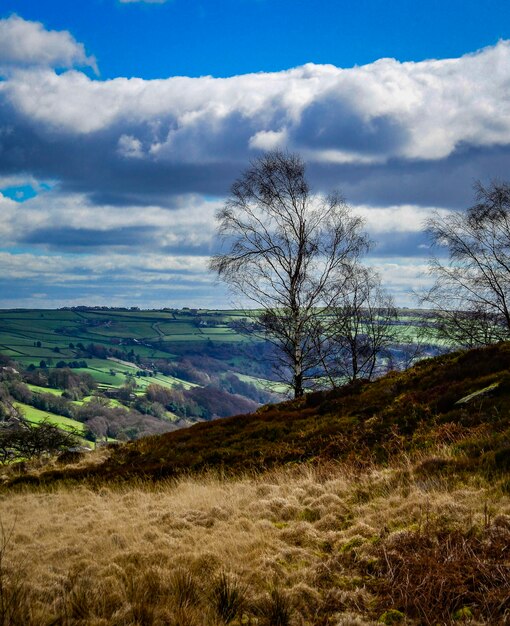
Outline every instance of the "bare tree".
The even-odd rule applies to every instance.
[[[381,358],[385,356],[390,346],[397,340],[397,328],[398,313],[391,296],[383,290],[379,276],[371,269],[359,267],[346,281],[340,297],[337,298],[337,304],[330,312],[320,335],[319,350],[323,358],[324,370],[333,386],[360,379],[371,380],[382,366]]]
[[[472,346],[481,345],[508,338],[510,334],[510,187],[507,183],[493,182],[486,188],[480,182],[475,185],[477,203],[465,212],[456,212],[443,217],[435,213],[426,224],[431,241],[435,247],[447,251],[448,257],[434,256],[430,261],[430,272],[435,278],[435,283],[423,300],[438,310],[437,328],[444,338],[456,345]]]
[[[34,425],[23,419],[12,424],[6,423],[0,427],[0,462],[5,463],[11,460],[20,458],[25,459],[30,459],[48,454],[56,454],[78,445],[78,433],[64,432],[54,425],[46,421]]]
[[[213,257],[210,266],[235,292],[249,300],[258,310],[256,323],[261,332],[276,348],[277,368],[292,388],[295,397],[301,396],[308,382],[317,378],[320,362],[316,338],[323,317],[336,305],[337,298],[362,255],[368,250],[370,243],[363,231],[361,218],[353,216],[341,196],[335,193],[325,197],[311,192],[305,176],[305,165],[298,155],[274,150],[256,160],[233,185],[227,202],[217,215],[219,231],[228,250]]]

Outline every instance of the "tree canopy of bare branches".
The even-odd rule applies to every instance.
[[[219,232],[223,239],[225,251],[213,257],[210,266],[231,288],[258,309],[257,323],[266,337],[276,348],[277,368],[288,375],[295,397],[302,396],[307,382],[317,377],[320,356],[317,350],[317,335],[321,326],[321,319],[335,306],[345,284],[370,246],[370,241],[364,232],[362,219],[353,215],[338,192],[325,196],[312,193],[306,179],[304,162],[298,155],[274,150],[255,161],[232,186],[230,195],[224,207],[218,212]]]
[[[22,419],[17,423],[12,424],[6,423],[0,427],[0,462],[4,463],[18,458],[29,459],[47,454],[56,454],[64,451],[78,444],[77,433],[64,432],[54,425],[46,421],[34,425]]]
[[[392,298],[382,287],[379,276],[373,271],[361,266],[346,281],[336,306],[330,311],[321,334],[319,351],[323,357],[324,372],[334,387],[339,383],[353,382],[359,379],[371,380],[378,372],[377,367],[381,357],[388,353],[390,345],[398,341],[397,327],[398,313]]]
[[[453,344],[471,347],[505,339],[510,335],[510,184],[498,182],[493,182],[485,188],[480,182],[475,185],[476,203],[465,212],[456,212],[443,217],[435,213],[427,222],[427,231],[434,247],[447,252],[447,258],[437,255],[430,259],[430,273],[435,277],[435,283],[423,300],[439,311],[438,327],[443,336]]]

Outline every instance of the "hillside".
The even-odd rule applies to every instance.
[[[5,468],[0,504],[2,553],[1,618],[12,626],[51,624],[103,626],[315,626],[440,625],[505,626],[510,617],[510,417],[510,343],[424,361],[405,373],[394,373],[372,383],[309,395],[300,401],[267,406],[253,414],[233,417],[88,453],[79,458],[66,457],[48,464]]]
[[[247,346],[246,338],[235,331],[236,322],[242,317],[240,312],[203,311],[190,309],[154,311],[80,307],[76,309],[48,310],[0,310],[0,357],[20,373],[19,378],[31,389],[10,389],[10,393],[23,405],[22,413],[27,416],[42,408],[49,420],[58,423],[60,414],[86,424],[86,436],[90,440],[132,439],[152,433],[164,432],[196,422],[253,410],[261,404],[277,397],[267,371],[252,356],[264,354],[264,345]],[[61,399],[49,400],[47,394],[58,395]]]
[[[24,416],[34,415],[34,410],[43,410],[49,421],[59,424],[61,415],[85,424],[85,435],[89,441],[127,440],[174,430],[198,422],[253,411],[259,406],[282,399],[287,388],[274,380],[270,344],[240,331],[246,321],[246,312],[185,309],[146,310],[78,307],[71,309],[49,310],[0,310],[0,357],[19,371],[21,380],[29,389],[10,385],[9,393],[22,405]],[[439,349],[430,314],[423,311],[402,310],[396,323],[396,342],[381,360],[381,368],[400,367],[418,354],[435,354]],[[428,334],[423,328],[431,324]]]
[[[455,471],[483,470],[485,474],[497,474],[510,468],[510,344],[506,343],[470,351],[455,353],[423,361],[406,372],[390,374],[374,382],[344,387],[334,391],[310,394],[300,400],[265,406],[254,413],[196,425],[190,428],[144,439],[111,449],[105,461],[92,467],[48,469],[35,476],[21,476],[16,480],[43,482],[64,478],[125,479],[135,477],[165,478],[191,471],[218,468],[229,473],[258,470],[301,462],[344,461],[359,467],[389,462],[401,453],[411,455],[449,446],[451,453],[448,459],[427,461],[422,471],[441,473]]]

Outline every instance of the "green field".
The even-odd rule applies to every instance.
[[[245,342],[247,338],[235,332],[228,323],[246,314],[238,311],[172,310],[158,311],[90,310],[0,310],[0,353],[10,357],[24,367],[40,367],[42,360],[49,369],[62,362],[67,363],[86,361],[86,367],[73,367],[77,373],[89,373],[95,380],[101,389],[120,388],[130,381],[135,380],[137,393],[142,393],[151,383],[170,388],[181,385],[185,390],[197,386],[188,381],[154,372],[152,376],[143,376],[139,363],[141,359],[146,363],[154,359],[171,362],[178,358],[175,353],[176,348],[180,354],[189,349],[201,352],[206,343],[210,346],[215,344],[228,345]],[[92,358],[85,349],[92,344],[100,349],[119,352],[121,359]],[[61,394],[58,390],[32,388],[34,392]]]
[[[71,310],[0,310],[0,354],[10,358],[33,396],[14,386],[12,395],[28,420],[36,424],[47,420],[63,429],[91,432],[91,436],[103,437],[104,431],[120,439],[131,439],[171,428],[169,423],[181,420],[187,423],[248,412],[265,403],[272,403],[290,394],[289,386],[276,381],[270,345],[259,338],[238,332],[240,321],[247,318],[254,321],[258,311],[180,309],[157,311],[76,308]],[[409,348],[405,344],[419,342],[424,344],[423,354],[430,355],[439,343],[434,338],[434,328],[427,327],[430,338],[424,339],[423,328],[431,319],[430,313],[408,309],[400,311],[400,318],[395,328],[397,337],[388,362],[388,368]],[[52,413],[52,410],[80,417],[86,424]],[[37,394],[63,395],[65,387],[68,391],[63,398],[37,398]],[[44,412],[22,401],[51,409]],[[152,384],[175,393],[156,389],[146,392]],[[92,407],[86,405],[97,396],[101,397]],[[59,384],[64,388],[58,389],[47,386]],[[68,370],[59,377],[58,372],[64,368]],[[237,384],[233,376],[246,385]],[[114,407],[125,411],[111,411]]]
[[[171,359],[175,356],[168,348],[168,344],[213,341],[227,342],[244,341],[244,337],[234,332],[228,325],[229,321],[238,317],[238,312],[203,311],[197,312],[179,311],[121,311],[115,310],[59,311],[37,310],[29,311],[7,310],[0,312],[0,352],[12,357],[26,367],[31,364],[38,366],[41,360],[50,360],[54,363],[63,360],[77,358],[77,344],[90,345],[117,346],[121,349],[130,351],[142,358],[156,358]]]
[[[231,368],[250,373],[251,359],[238,354],[234,344],[244,344],[247,339],[228,326],[231,321],[245,315],[241,312],[212,311],[185,309],[179,310],[147,311],[111,309],[75,309],[71,310],[0,310],[0,354],[9,357],[19,364],[19,369],[34,370],[34,377],[28,388],[35,394],[50,394],[61,397],[64,390],[49,387],[37,380],[47,380],[52,369],[66,367],[76,374],[89,374],[96,383],[99,394],[107,395],[126,386],[141,400],[150,385],[157,385],[168,389],[179,388],[190,391],[201,386],[191,380],[202,380],[201,355],[213,354],[216,345],[221,354],[204,364],[204,385],[213,376],[219,375]],[[83,432],[83,424],[25,404],[17,403],[28,420],[37,423],[46,419],[62,428],[76,428]],[[130,401],[109,397],[107,405],[131,409],[135,399]],[[195,363],[188,367],[196,374],[190,375],[185,366],[188,353],[195,355]],[[77,408],[86,404],[94,395],[70,401]],[[181,418],[167,407],[166,419],[175,421]],[[184,372],[174,375],[164,374],[159,370]],[[255,378],[251,381],[262,389],[264,384]],[[39,379],[35,376],[36,370],[41,372]]]
[[[47,411],[43,411],[29,405],[19,402],[15,402],[14,405],[23,415],[27,421],[34,423],[39,423],[46,421],[55,425],[64,430],[83,433],[85,429],[84,425],[80,422],[69,418],[51,413]]]
[[[47,371],[59,367],[68,367],[78,374],[88,374],[96,381],[99,392],[113,392],[129,385],[136,396],[143,396],[148,386],[154,384],[170,389],[178,387],[191,392],[197,387],[206,387],[212,381],[219,386],[227,374],[235,374],[241,381],[252,384],[258,391],[285,394],[288,390],[287,386],[271,380],[274,374],[270,359],[264,359],[264,344],[259,340],[237,332],[235,322],[256,315],[257,311],[230,310],[167,309],[160,311],[79,308],[70,310],[0,310],[0,353],[19,363],[20,368]],[[407,309],[400,311],[400,321],[396,327],[399,343],[417,342],[419,336],[423,337],[423,323],[431,316],[426,312]],[[32,392],[62,395],[62,390],[36,386],[41,379],[33,378],[30,388]],[[259,395],[246,389],[247,398],[261,402]],[[427,343],[439,345],[432,328]],[[123,406],[120,402],[111,398],[111,406]],[[75,405],[82,405],[88,399],[74,400]],[[202,394],[201,405],[208,401]],[[273,401],[270,395],[266,401]]]
[[[28,388],[32,391],[36,393],[48,393],[53,395],[60,396],[63,394],[63,390],[46,387],[42,387],[37,385],[27,384]]]

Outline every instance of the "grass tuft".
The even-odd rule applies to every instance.
[[[246,588],[242,585],[232,575],[222,572],[213,581],[211,589],[211,603],[214,610],[218,617],[226,624],[230,624],[241,613],[246,601]]]

